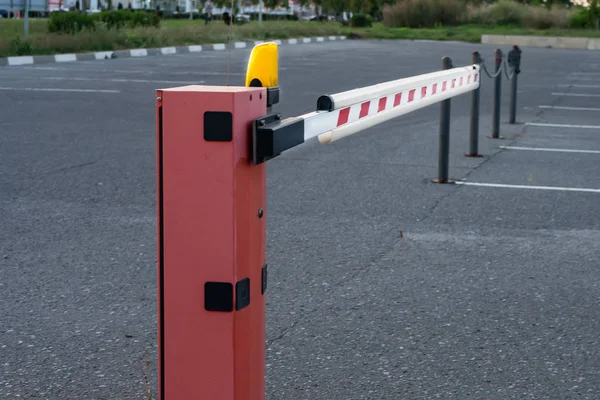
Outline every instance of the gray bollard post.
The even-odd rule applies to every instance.
[[[516,124],[516,111],[517,91],[517,87],[518,75],[520,72],[520,67],[521,51],[518,46],[514,45],[512,50],[508,54],[508,63],[513,70],[513,74],[511,82],[510,104],[509,111],[509,124]]]
[[[494,79],[494,86],[493,109],[492,133],[491,137],[495,139],[499,138],[500,122],[501,91],[502,76],[501,73],[498,73],[502,65],[502,52],[500,49],[496,49],[495,54],[495,72],[497,75]]]
[[[447,99],[441,102],[440,117],[440,134],[439,147],[438,170],[438,178],[433,182],[442,183],[448,183],[449,157],[450,122],[450,116],[451,100]],[[452,69],[452,61],[450,57],[442,57],[442,70]]]
[[[469,153],[465,155],[468,157],[482,157],[478,152],[479,121],[480,90],[480,86],[476,90],[472,91],[471,106],[470,134]],[[479,52],[476,51],[472,53],[472,64],[480,64],[482,61]],[[480,73],[478,78],[481,83]]]

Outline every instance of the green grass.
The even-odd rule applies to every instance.
[[[141,48],[198,44],[222,43],[229,41],[229,27],[220,21],[214,21],[207,27],[202,20],[162,20],[160,28],[141,28],[110,31],[100,28],[93,32],[83,32],[75,35],[61,34],[52,34],[47,32],[47,21],[42,19],[30,21],[30,38],[24,41],[22,20],[13,20],[1,19],[0,24],[0,56],[33,55]],[[552,29],[544,30],[525,29],[520,27],[467,25],[424,29],[390,28],[378,23],[370,28],[352,28],[333,22],[324,22],[264,21],[261,29],[256,22],[234,26],[231,40],[263,40],[338,35],[368,39],[417,39],[479,42],[482,34],[559,36],[580,37],[600,37],[600,31],[567,29],[561,30]]]

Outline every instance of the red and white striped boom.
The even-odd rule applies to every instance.
[[[259,126],[255,129],[267,131],[269,146],[278,150],[267,151],[266,159],[276,156],[282,151],[317,136],[320,143],[330,143],[397,117],[442,101],[477,89],[480,85],[480,65],[474,64],[396,80],[334,94],[321,96],[317,102],[317,111],[276,122],[275,126],[264,129]],[[281,133],[280,138],[275,137],[278,129]],[[278,140],[282,145],[277,145]]]
[[[317,103],[323,108],[330,108],[326,114],[320,110],[305,117],[312,122],[305,125],[305,140],[318,135],[320,143],[330,143],[399,116],[403,115],[441,101],[479,88],[479,65],[471,65],[397,80],[326,96],[322,96]]]

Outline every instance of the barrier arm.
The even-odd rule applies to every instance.
[[[254,121],[253,132],[253,163],[259,164],[279,155],[284,151],[301,144],[314,137],[318,137],[319,142],[324,144],[333,142],[394,118],[479,88],[480,82],[480,65],[474,64],[396,80],[334,94],[320,96],[317,101],[317,110],[304,115],[282,119],[280,113],[272,114]]]

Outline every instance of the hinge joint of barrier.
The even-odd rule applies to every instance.
[[[255,165],[265,162],[280,155],[282,152],[304,143],[304,119],[294,117],[281,120],[281,114],[275,113],[254,120],[253,125],[252,148],[252,160]]]

